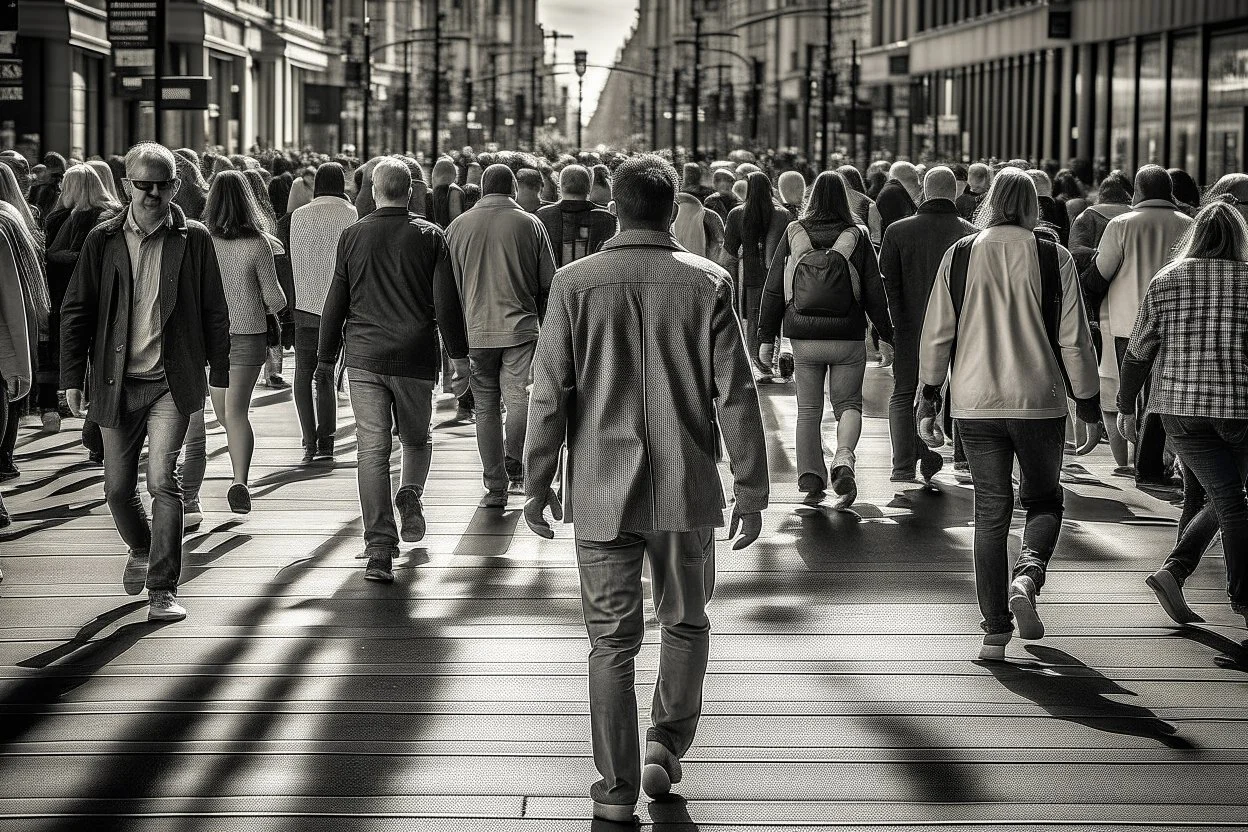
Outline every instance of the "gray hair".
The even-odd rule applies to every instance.
[[[177,164],[176,159],[172,151],[160,144],[153,142],[141,142],[131,147],[124,157],[124,165],[127,171],[141,163],[158,162],[166,167],[169,179],[177,179]]]
[[[989,185],[991,178],[991,171],[988,165],[978,162],[970,165],[968,172],[968,184],[974,186],[985,188]]]
[[[399,159],[388,157],[380,160],[372,170],[371,183],[375,197],[390,201],[406,200],[409,192],[412,187],[412,175],[407,164]]]
[[[1039,209],[1038,198],[1034,182],[1025,172],[1013,167],[1007,167],[998,172],[975,218],[975,224],[982,229],[1003,225],[1017,225],[1030,231],[1035,229],[1039,220]]]
[[[945,166],[936,166],[927,171],[923,183],[924,195],[926,199],[947,199],[952,201],[955,196],[957,187],[955,174],[951,169]]]

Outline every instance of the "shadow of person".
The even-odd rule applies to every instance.
[[[1026,648],[1040,663],[981,662],[1004,687],[1039,706],[1058,719],[1085,726],[1096,731],[1144,738],[1174,749],[1195,749],[1195,744],[1177,734],[1177,729],[1143,706],[1120,702],[1109,697],[1137,695],[1064,651],[1047,646],[1030,644]]]
[[[685,798],[675,793],[660,800],[654,800],[648,804],[648,810],[655,832],[699,832],[699,826],[692,820],[688,810],[688,804]]]
[[[1248,644],[1238,642],[1231,638],[1211,629],[1195,626],[1188,626],[1178,629],[1178,635],[1202,645],[1221,652],[1213,661],[1220,667],[1248,673]]]

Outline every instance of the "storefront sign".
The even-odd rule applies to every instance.
[[[163,46],[165,34],[166,0],[107,0],[107,35],[113,49],[115,65],[121,67],[152,66],[154,62],[154,49]],[[146,58],[151,55],[150,63],[142,64],[137,62]],[[148,53],[141,56],[135,52]]]
[[[0,101],[24,101],[23,90],[24,73],[22,60],[18,58],[1,58],[0,63]]]
[[[208,110],[208,77],[192,76],[171,76],[162,79],[162,87],[161,108],[167,110]],[[152,100],[154,96],[154,79],[144,78],[142,82],[142,90],[141,99]]]

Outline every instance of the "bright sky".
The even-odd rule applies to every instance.
[[[572,64],[574,50],[582,49],[588,51],[588,63],[610,66],[631,31],[637,15],[637,0],[538,0],[538,19],[549,35],[552,31],[574,35],[573,40],[558,40],[558,62]],[[596,106],[599,95],[608,77],[608,71],[590,68],[584,78],[584,118],[587,123]],[[567,85],[575,107],[576,77],[569,65],[567,76],[559,76],[556,80],[557,85]],[[549,40],[547,45],[548,55],[551,48]]]

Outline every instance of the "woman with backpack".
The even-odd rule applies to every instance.
[[[877,258],[866,229],[851,210],[844,179],[833,171],[819,174],[800,219],[788,225],[780,239],[763,287],[758,322],[758,360],[769,367],[780,328],[792,342],[798,403],[797,436],[798,488],[806,493],[805,503],[819,504],[830,482],[836,509],[846,509],[856,500],[855,451],[862,429],[862,390],[866,364],[865,341],[868,317],[885,341],[892,342],[892,327]],[[829,472],[824,454],[821,430],[825,390],[837,420],[836,449]]]
[[[949,378],[951,408],[974,480],[974,563],[984,637],[980,659],[1002,660],[1017,619],[1022,638],[1039,639],[1045,633],[1035,605],[1061,528],[1063,493],[1059,480],[1064,450],[1068,386],[1081,420],[1094,424],[1101,419],[1096,360],[1073,259],[1066,249],[1035,233],[1040,214],[1036,187],[1026,172],[1006,167],[996,177],[976,218],[980,231],[953,244],[943,257],[930,295],[920,342],[920,421],[937,413],[941,385]],[[1007,546],[1015,500],[1012,476],[1016,459],[1020,470],[1019,499],[1027,514],[1021,553],[1011,574]]]
[[[753,171],[746,178],[746,195],[743,203],[729,212],[724,235],[724,266],[735,279],[739,279],[741,312],[745,325],[747,351],[753,361],[757,362],[759,341],[758,326],[760,303],[768,268],[791,219],[787,210],[778,204],[773,193],[772,182],[762,171]],[[772,375],[772,365],[756,365],[756,369],[766,376]]]

